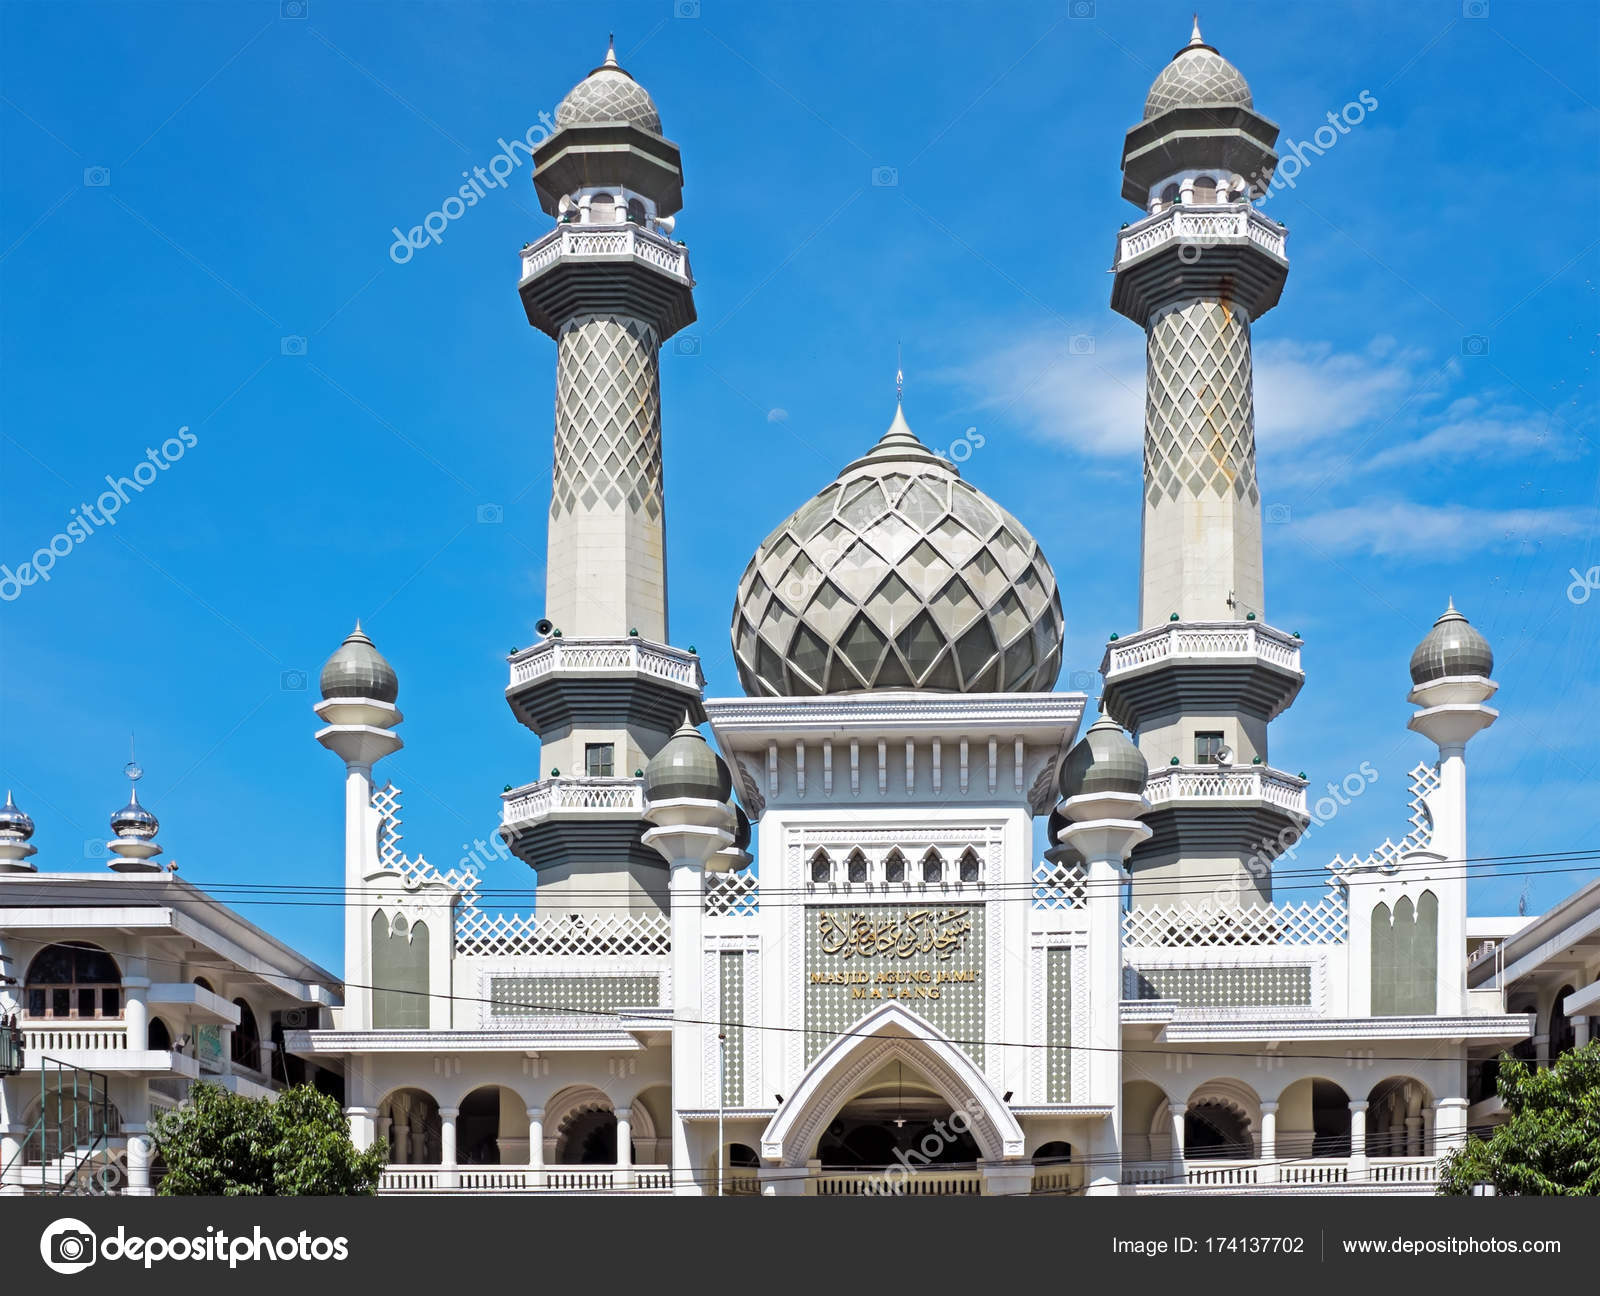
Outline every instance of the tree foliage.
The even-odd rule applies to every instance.
[[[307,1085],[287,1089],[272,1099],[242,1097],[205,1083],[193,1086],[189,1103],[152,1121],[150,1136],[166,1168],[158,1191],[165,1196],[292,1196],[373,1195],[386,1158],[381,1147],[358,1152],[350,1138],[346,1121],[337,1101]]]
[[[1600,1196],[1600,1040],[1564,1054],[1545,1070],[1504,1055],[1500,1058],[1497,1087],[1509,1118],[1486,1139],[1471,1136],[1464,1147],[1448,1155],[1441,1164],[1440,1194],[1467,1195],[1475,1183],[1491,1182],[1502,1195]]]

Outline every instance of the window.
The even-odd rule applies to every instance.
[[[810,878],[813,883],[825,883],[829,880],[831,872],[831,860],[825,851],[819,850],[812,857],[810,863]]]
[[[1224,735],[1220,732],[1197,732],[1195,736],[1195,762],[1201,765],[1215,765],[1220,763],[1218,759],[1219,754],[1224,748]]]
[[[897,848],[891,850],[885,861],[885,880],[890,883],[902,884],[906,881],[907,867],[905,856]]]
[[[24,983],[24,999],[27,1016],[83,1019],[120,1018],[122,1011],[120,969],[109,954],[95,946],[80,942],[67,942],[47,947],[37,955],[29,966]]]
[[[1215,179],[1209,176],[1202,176],[1196,178],[1193,184],[1192,195],[1192,201],[1196,204],[1213,204],[1217,202],[1217,185]]]
[[[975,883],[979,881],[981,870],[979,858],[974,850],[968,848],[961,856],[959,862],[959,878],[962,883]]]
[[[921,865],[923,882],[928,883],[939,883],[942,878],[942,860],[937,850],[930,849],[923,858]]]
[[[232,1004],[240,1010],[240,1021],[232,1033],[230,1053],[232,1064],[257,1072],[261,1071],[261,1054],[259,1030],[252,1010],[244,999],[235,999]]]
[[[609,743],[592,743],[585,746],[586,773],[591,777],[611,777],[614,772],[614,745]]]
[[[852,852],[847,861],[847,877],[849,882],[853,884],[865,884],[868,876],[868,864],[866,858],[861,851],[857,850]]]

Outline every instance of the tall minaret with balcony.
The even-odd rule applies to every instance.
[[[669,237],[681,201],[682,175],[679,148],[663,136],[657,105],[608,50],[605,60],[567,94],[555,113],[556,130],[534,153],[534,184],[542,207],[559,225],[523,250],[519,290],[529,321],[557,345],[554,441],[544,615],[535,647],[512,651],[508,699],[517,718],[541,736],[541,779],[506,793],[502,834],[518,856],[539,871],[539,905],[567,912],[661,907],[668,889],[661,857],[644,843],[642,770],[686,716],[698,722],[703,678],[696,657],[668,647],[659,347],[695,317],[687,249]]]
[[[1270,864],[1303,824],[1304,782],[1267,766],[1267,723],[1290,704],[1302,684],[1298,638],[1265,626],[1260,494],[1256,475],[1251,346],[1251,324],[1276,304],[1287,275],[1284,228],[1255,210],[1276,165],[1277,126],[1254,111],[1250,89],[1236,68],[1204,41],[1196,21],[1192,38],[1154,81],[1140,123],[1128,131],[1123,154],[1123,196],[1147,213],[1119,234],[1112,306],[1147,331],[1147,365],[1139,631],[1107,646],[1103,708],[1135,735],[1150,765],[1151,838],[1132,855],[1135,904],[1213,906],[1270,899]]]

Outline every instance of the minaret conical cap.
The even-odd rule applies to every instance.
[[[1410,661],[1410,674],[1414,684],[1421,685],[1446,677],[1467,676],[1490,677],[1493,669],[1493,652],[1486,639],[1455,607],[1451,598],[1446,609],[1414,651]]]
[[[355,627],[322,668],[319,679],[322,699],[349,698],[369,699],[392,704],[398,697],[398,678],[391,665],[376,648],[373,642],[362,630],[358,619]]]

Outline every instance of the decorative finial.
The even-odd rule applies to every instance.
[[[614,46],[614,32],[608,35],[608,51],[603,66],[614,68],[618,67]]]
[[[1204,41],[1199,26],[1197,12],[1193,16],[1193,27],[1191,39],[1189,43],[1191,47],[1204,45]]]
[[[903,397],[904,379],[900,345],[897,341],[897,368],[895,378],[897,404],[902,403]]]

